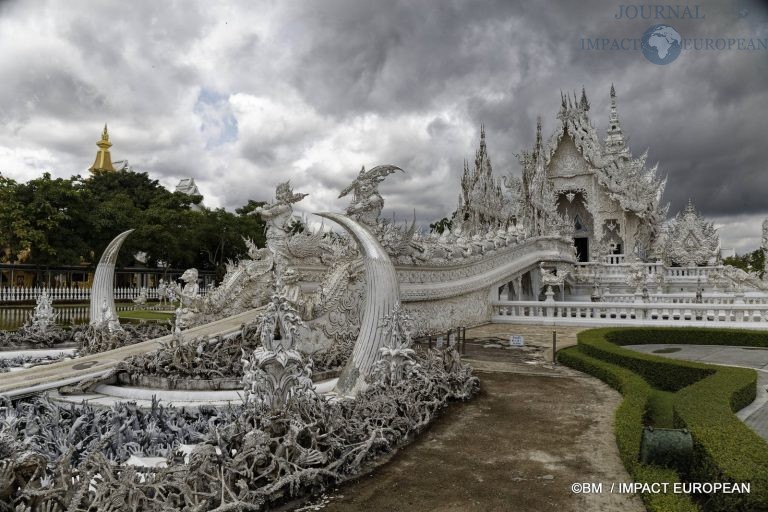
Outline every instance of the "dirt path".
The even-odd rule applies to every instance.
[[[371,474],[342,486],[319,503],[301,510],[390,512],[411,511],[580,511],[603,512],[645,510],[637,496],[613,494],[574,495],[570,484],[577,482],[626,482],[631,481],[619,459],[612,431],[613,413],[620,400],[619,394],[600,382],[568,369],[545,364],[545,347],[532,340],[526,351],[500,349],[483,340],[471,345],[468,352],[481,380],[482,392],[472,402],[454,404],[417,440]]]

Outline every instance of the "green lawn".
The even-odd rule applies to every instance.
[[[136,309],[138,310],[124,311],[119,311],[117,316],[121,319],[151,320],[155,320],[164,321],[173,317],[173,313],[171,312],[154,311],[150,310]]]

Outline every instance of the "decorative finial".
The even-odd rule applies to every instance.
[[[94,163],[89,169],[91,172],[96,171],[108,171],[110,172],[115,170],[112,164],[109,149],[113,144],[109,141],[109,136],[107,124],[105,123],[101,138],[96,144],[98,148],[97,154]]]
[[[610,94],[611,98],[615,98],[616,94],[613,82],[611,83]]]

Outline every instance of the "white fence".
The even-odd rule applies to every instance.
[[[576,274],[585,278],[593,279],[597,277],[604,281],[623,281],[631,268],[632,263],[625,263],[624,255],[615,255],[600,263],[589,262],[576,264]],[[677,282],[684,283],[694,283],[700,280],[705,283],[712,272],[721,270],[722,266],[690,267],[666,267],[661,263],[643,263],[644,271],[651,276],[662,273],[665,282],[669,284]]]
[[[64,301],[73,302],[86,302],[90,300],[90,289],[66,288],[28,288],[17,287],[13,288],[4,288],[0,289],[0,302],[7,303],[30,301],[35,301],[45,290],[55,303]],[[140,296],[142,289],[130,287],[118,287],[114,289],[114,296],[115,300],[134,300]],[[158,288],[146,288],[147,300],[159,300]],[[204,296],[208,289],[201,286],[200,294]]]
[[[755,292],[739,295],[732,293],[703,293],[701,299],[701,304],[731,304],[735,303],[756,304],[768,304],[768,294]],[[697,302],[695,293],[673,293],[669,294],[649,294],[647,299],[650,303],[673,304],[692,304]],[[607,293],[602,295],[602,301],[609,303],[636,303],[638,297],[633,294],[619,294]]]
[[[768,329],[768,304],[643,303],[599,302],[509,301],[494,301],[492,305],[493,311],[491,320],[495,323],[523,323],[547,325],[583,325],[588,326],[629,325],[736,327],[743,328]]]

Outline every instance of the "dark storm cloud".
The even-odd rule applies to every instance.
[[[415,207],[418,221],[427,224],[455,210],[463,160],[473,162],[481,123],[485,125],[490,154],[497,175],[521,171],[515,155],[533,144],[537,116],[542,115],[545,137],[553,131],[561,90],[570,94],[585,87],[592,104],[591,117],[602,137],[608,118],[610,84],[615,82],[622,125],[636,157],[649,147],[649,165],[659,162],[659,172],[669,178],[665,199],[676,213],[690,196],[702,211],[727,227],[730,218],[741,228],[724,232],[725,245],[754,246],[743,219],[767,213],[768,175],[762,151],[768,127],[768,51],[686,51],[674,62],[663,67],[648,62],[639,51],[589,51],[582,48],[584,38],[638,38],[651,24],[668,23],[686,37],[768,37],[768,13],[760,2],[696,2],[705,20],[616,20],[617,3],[594,0],[581,2],[439,1],[331,1],[319,2],[241,3],[108,3],[96,10],[91,4],[5,2],[0,9],[0,70],[6,78],[0,86],[0,169],[30,169],[30,155],[45,147],[61,176],[90,165],[101,123],[108,118],[113,135],[115,158],[125,158],[170,186],[182,176],[195,176],[209,203],[234,208],[251,199],[271,199],[276,184],[290,178],[296,189],[312,193],[299,207],[304,212],[344,208],[347,199],[337,200],[338,190],[354,178],[362,165],[397,164],[408,171],[382,183],[386,214],[410,218]],[[199,107],[202,91],[216,91],[217,106]]]
[[[636,155],[649,146],[651,162],[659,160],[661,172],[670,176],[666,197],[677,211],[690,195],[708,215],[766,212],[765,194],[768,190],[768,174],[759,149],[768,125],[761,112],[768,104],[768,61],[764,52],[686,52],[671,66],[655,66],[637,52],[580,50],[580,38],[638,38],[652,21],[614,20],[615,11],[603,2],[564,3],[552,10],[533,3],[463,3],[415,3],[381,2],[350,7],[348,3],[323,3],[303,12],[298,19],[312,44],[297,61],[297,84],[312,105],[339,118],[367,111],[381,112],[424,111],[458,105],[474,125],[485,123],[497,169],[502,172],[518,167],[512,155],[531,142],[537,114],[544,115],[545,129],[552,126],[561,88],[570,91],[586,86],[592,100],[594,121],[601,130],[607,118],[608,85],[615,81],[619,94],[620,114]],[[706,20],[669,20],[686,37],[742,37],[750,35],[733,5],[730,10],[716,3],[697,2]],[[453,164],[471,155],[472,148],[458,148]],[[755,3],[752,16],[759,16],[761,7]]]

